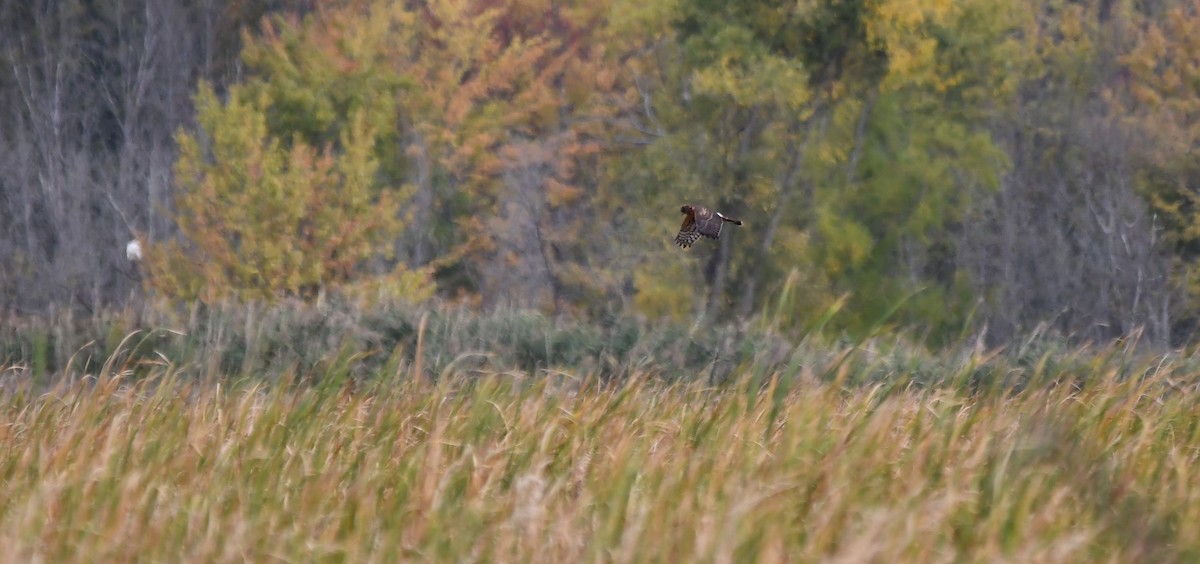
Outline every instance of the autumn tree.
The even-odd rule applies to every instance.
[[[1122,133],[1129,139],[1124,156],[1129,184],[1138,188],[1151,203],[1154,215],[1141,222],[1141,231],[1151,237],[1161,236],[1165,247],[1171,250],[1171,284],[1182,295],[1172,303],[1157,300],[1152,303],[1161,326],[1171,326],[1175,341],[1191,340],[1200,326],[1200,152],[1200,35],[1200,3],[1185,0],[1154,5],[1126,7],[1115,23],[1127,38],[1105,91]]]
[[[268,300],[287,295],[309,297],[326,290],[353,292],[366,286],[375,297],[420,301],[431,294],[423,273],[407,271],[402,264],[384,275],[391,279],[379,283],[380,262],[390,259],[392,242],[402,227],[399,205],[405,194],[376,187],[377,161],[373,153],[375,137],[362,111],[353,115],[335,147],[314,148],[296,137],[287,147],[267,131],[265,98],[248,99],[248,92],[239,87],[231,88],[227,103],[221,103],[208,85],[202,85],[196,99],[199,131],[179,133],[180,156],[175,168],[177,221],[182,238],[157,248],[148,261],[151,286],[167,297],[212,301],[230,297]]]
[[[432,268],[446,296],[488,305],[507,303],[528,307],[586,309],[606,303],[623,281],[609,270],[610,247],[602,234],[618,230],[601,220],[608,202],[601,187],[603,151],[611,120],[622,104],[620,76],[611,67],[616,57],[601,44],[607,4],[553,7],[536,2],[444,1],[418,4],[390,1],[331,4],[304,19],[275,18],[260,39],[248,42],[246,61],[261,79],[247,86],[272,101],[266,111],[268,131],[286,142],[294,135],[310,143],[327,142],[346,126],[353,111],[364,111],[375,128],[375,150],[384,182],[413,191],[408,210],[422,221],[410,223],[398,242],[400,257],[410,268]]]
[[[1006,342],[1040,326],[1075,338],[1105,340],[1142,331],[1144,342],[1166,344],[1177,295],[1169,286],[1170,265],[1161,242],[1162,219],[1156,219],[1138,182],[1142,149],[1155,145],[1149,136],[1138,134],[1120,114],[1127,76],[1119,61],[1128,46],[1132,13],[1124,3],[1067,3],[1038,0],[1025,4],[1028,16],[1019,28],[1020,51],[1008,60],[1019,62],[1009,80],[1016,85],[1015,94],[987,126],[1010,161],[997,192],[979,201],[965,218],[971,227],[957,236],[957,260],[966,267],[981,304],[976,317],[994,343]]]

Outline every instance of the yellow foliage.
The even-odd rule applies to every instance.
[[[873,237],[865,227],[855,222],[840,218],[831,213],[823,213],[818,216],[816,231],[821,238],[821,268],[831,277],[839,276],[861,264],[869,257],[874,245]]]
[[[166,297],[214,301],[230,297],[271,300],[287,295],[312,296],[370,275],[363,267],[370,261],[390,258],[391,245],[403,226],[399,216],[399,203],[408,197],[374,185],[378,164],[373,154],[375,134],[362,112],[356,113],[342,133],[339,152],[330,147],[319,151],[294,138],[289,149],[268,134],[263,104],[269,103],[261,95],[247,100],[239,86],[231,89],[228,102],[222,105],[210,87],[202,84],[196,98],[200,131],[179,133],[180,156],[176,166],[176,210],[181,239],[150,250],[147,262],[148,284]],[[391,287],[413,291],[409,299],[424,299],[428,295],[402,276]]]
[[[881,85],[885,91],[909,87],[929,87],[941,93],[961,85],[965,73],[973,73],[977,69],[959,68],[943,53],[939,52],[941,34],[952,33],[958,36],[955,41],[1003,51],[1006,46],[995,43],[1016,41],[1006,30],[1020,27],[1020,10],[1015,10],[1005,0],[883,0],[875,4],[871,16],[866,23],[868,41],[887,52],[888,71]]]
[[[375,305],[391,303],[421,303],[430,299],[434,296],[436,289],[432,276],[432,270],[427,268],[411,270],[401,263],[396,266],[392,272],[381,276],[366,277],[349,282],[340,289],[341,293],[367,307]]]
[[[731,56],[723,57],[720,65],[699,69],[693,78],[693,86],[697,93],[730,96],[738,105],[749,107],[761,104],[771,104],[790,110],[799,110],[809,103],[813,95],[807,84],[807,74],[795,63],[779,57],[764,57],[750,62]]]

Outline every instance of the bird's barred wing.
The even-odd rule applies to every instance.
[[[690,247],[700,237],[700,233],[697,227],[697,223],[692,214],[687,214],[679,231],[674,241],[679,246],[685,248]]]

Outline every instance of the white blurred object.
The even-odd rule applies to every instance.
[[[126,256],[129,261],[140,261],[142,258],[142,251],[141,246],[138,240],[134,239],[129,242],[126,247]]]

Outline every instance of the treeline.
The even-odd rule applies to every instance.
[[[687,0],[570,2],[481,0],[288,2],[248,1],[15,2],[4,2],[0,80],[0,284],[5,308],[34,313],[56,303],[92,309],[148,295],[167,300],[318,298],[334,293],[375,301],[444,299],[487,309],[504,306],[607,319],[619,314],[716,320],[770,314],[797,329],[836,307],[831,329],[862,334],[883,318],[938,342],[976,331],[999,343],[1039,326],[1081,339],[1111,339],[1141,331],[1143,341],[1164,344],[1189,340],[1196,322],[1200,93],[1200,1],[862,0],[794,2]],[[686,252],[671,246],[683,202],[701,202],[746,220],[747,226]],[[148,260],[136,266],[124,258],[124,242],[143,240]]]

